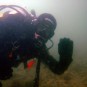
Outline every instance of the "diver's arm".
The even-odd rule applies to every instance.
[[[53,56],[49,55],[49,53],[45,50],[41,52],[40,50],[41,55],[40,53],[39,57],[42,61],[44,63],[48,66],[50,70],[51,70],[55,73],[57,74],[61,74],[66,70],[67,70],[72,61],[72,57],[73,47],[73,42],[69,39],[63,38],[65,39],[61,39],[58,45],[58,49],[60,57],[59,59],[61,60],[58,61],[53,58]]]

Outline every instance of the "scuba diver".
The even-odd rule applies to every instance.
[[[12,67],[17,67],[22,61],[24,64],[24,68],[28,67],[27,66],[27,61],[32,58],[36,58],[42,60],[40,61],[47,65],[50,70],[56,74],[60,74],[64,73],[65,70],[67,70],[72,61],[73,45],[73,41],[68,38],[66,38],[60,39],[60,41],[58,45],[58,52],[60,56],[59,61],[58,61],[49,54],[49,52],[48,52],[51,47],[49,48],[47,48],[46,44],[49,39],[50,41],[51,37],[53,37],[55,29],[56,29],[57,24],[56,20],[52,15],[48,13],[44,13],[37,17],[36,16],[35,12],[33,10],[29,15],[25,10],[26,14],[21,14],[19,10],[16,10],[15,5],[13,6],[14,5],[5,6],[5,5],[0,7],[0,10],[7,7],[11,8],[17,11],[13,13],[11,11],[5,12],[3,15],[3,17],[0,17],[0,80],[4,80],[8,79],[12,77],[12,71],[13,73]],[[24,9],[23,10],[24,12]]]

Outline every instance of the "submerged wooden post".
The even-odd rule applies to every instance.
[[[40,73],[40,67],[41,61],[39,57],[38,59],[36,69],[35,80],[34,78],[34,83],[33,87],[39,87],[39,83]]]

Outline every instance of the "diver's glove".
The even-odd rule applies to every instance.
[[[60,60],[58,64],[58,67],[57,67],[59,71],[58,73],[62,74],[60,73],[62,73],[68,68],[72,61],[73,47],[73,41],[68,38],[62,38],[64,39],[60,39],[60,41],[58,45],[58,51],[60,56]]]
[[[73,41],[68,38],[62,38],[64,39],[60,39],[60,41],[58,45],[58,51],[60,56],[63,57],[70,57],[68,58],[72,57],[73,49]]]

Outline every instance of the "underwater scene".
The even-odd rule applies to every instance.
[[[1,0],[0,3],[0,87],[87,87],[87,1],[85,0],[13,0],[15,1],[9,0]]]

